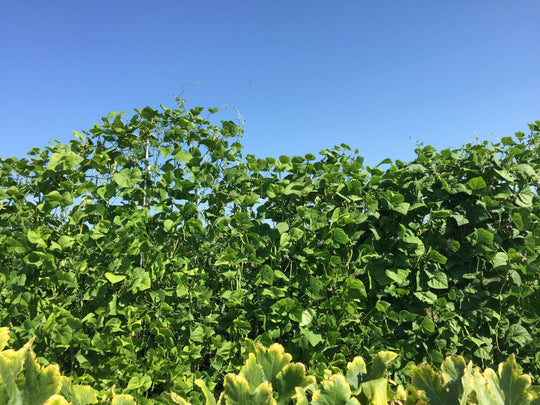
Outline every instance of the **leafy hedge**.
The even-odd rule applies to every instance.
[[[338,370],[325,370],[324,380],[318,381],[313,375],[307,375],[305,366],[301,363],[291,363],[291,357],[280,344],[273,344],[268,348],[247,339],[244,354],[246,361],[238,374],[227,374],[218,402],[203,380],[199,379],[194,382],[204,394],[206,405],[226,404],[231,405],[284,405],[288,404],[311,405],[410,404],[426,403],[455,404],[462,403],[486,405],[498,404],[521,405],[540,403],[539,387],[531,387],[531,377],[518,374],[513,356],[498,366],[498,373],[489,368],[483,372],[459,356],[448,356],[442,364],[440,374],[428,365],[413,366],[411,383],[406,389],[387,378],[387,365],[396,358],[396,354],[388,351],[378,353],[372,360],[369,370],[363,358],[358,356],[348,363],[345,372]],[[31,348],[32,340],[17,351],[3,349],[9,337],[9,328],[0,328],[0,399],[4,405],[87,405],[91,404],[136,405],[135,399],[130,395],[114,393],[114,386],[103,395],[99,395],[91,386],[74,384],[69,378],[61,375],[57,364],[40,367]],[[160,403],[190,405],[188,401],[171,391],[151,400],[144,400],[145,403]]]
[[[358,356],[372,357],[382,350],[398,351],[396,382],[407,381],[413,364],[426,361],[438,367],[448,354],[458,353],[482,366],[502,362],[511,354],[538,383],[540,372],[538,251],[540,232],[538,196],[540,121],[530,125],[531,133],[502,138],[498,143],[471,143],[458,150],[437,150],[419,145],[412,163],[386,160],[376,167],[363,167],[363,159],[344,145],[322,151],[319,159],[312,155],[263,159],[241,153],[241,128],[229,120],[214,126],[198,107],[187,111],[181,99],[177,108],[159,111],[146,107],[129,119],[115,112],[69,142],[30,150],[29,157],[0,159],[0,324],[13,330],[12,344],[21,345],[35,335],[35,350],[59,365],[78,382],[125,387],[125,392],[142,398],[168,391],[191,394],[190,401],[198,403],[200,396],[193,389],[195,379],[202,378],[211,386],[242,364],[240,351],[246,336],[266,345],[280,341],[295,360],[305,363],[319,379],[331,367],[345,368],[346,360]]]

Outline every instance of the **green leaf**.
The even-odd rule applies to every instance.
[[[192,159],[193,158],[192,154],[185,150],[181,149],[180,149],[176,151],[175,152],[175,157],[174,159],[179,162],[189,163]]]
[[[120,282],[126,279],[126,276],[124,275],[118,275],[108,272],[106,274],[105,272],[105,277],[113,284]]]
[[[227,374],[224,383],[224,391],[223,391],[225,402],[229,405],[277,405],[277,402],[273,399],[271,385],[268,381],[264,382],[258,386],[254,392],[250,392],[248,382],[244,377],[231,374]]]
[[[286,353],[282,345],[277,344],[273,344],[266,350],[261,344],[256,344],[254,347],[258,364],[260,364],[264,373],[265,379],[275,386],[277,376],[290,362],[292,358],[291,354]]]
[[[257,363],[255,353],[249,353],[248,359],[244,366],[241,369],[239,375],[245,378],[248,383],[250,393],[253,393],[258,386],[265,381],[264,373],[262,367]]]
[[[428,334],[433,334],[435,331],[435,324],[430,318],[426,317],[424,317],[420,326],[423,333]]]
[[[445,404],[451,402],[447,402],[447,398],[448,394],[442,385],[440,376],[427,364],[424,364],[418,367],[414,365],[412,367],[412,385],[423,393],[423,395],[429,404]]]
[[[164,159],[170,154],[173,149],[173,147],[171,146],[163,146],[159,148],[160,152],[160,153]]]
[[[48,246],[47,245],[44,239],[36,232],[32,230],[28,230],[27,235],[27,237],[30,242],[35,244],[39,247],[45,248]]]
[[[467,184],[468,185],[470,189],[475,191],[483,189],[487,187],[487,185],[483,178],[481,177],[475,177],[468,181]]]
[[[533,197],[530,193],[522,192],[520,192],[516,200],[516,204],[521,207],[532,207]]]
[[[264,265],[261,270],[260,272],[261,278],[262,281],[270,285],[272,285],[274,281],[274,272],[270,266],[268,265]]]
[[[0,351],[4,350],[4,349],[9,341],[10,337],[9,328],[7,327],[0,327]]]
[[[134,399],[131,395],[123,394],[119,395],[115,395],[111,401],[111,405],[137,405],[136,401]]]
[[[356,398],[351,398],[351,390],[344,376],[340,374],[334,374],[321,382],[322,390],[316,390],[313,394],[311,405],[358,405],[360,404]]]
[[[433,276],[429,281],[428,279],[428,284],[431,288],[438,289],[447,289],[448,287],[448,281],[447,276],[444,272],[440,271],[436,271]]]
[[[430,216],[433,218],[446,218],[452,215],[453,213],[453,211],[452,210],[444,209],[442,210],[433,210],[430,212]]]
[[[120,172],[113,174],[113,180],[121,189],[131,187],[133,187],[141,182],[142,178],[142,173],[140,169],[136,168],[131,169],[127,168],[123,168]]]
[[[410,270],[400,269],[386,269],[385,272],[386,276],[395,282],[399,284],[400,284],[404,283],[407,279],[411,271]]]
[[[172,220],[168,219],[166,219],[163,224],[165,232],[169,232],[173,231],[174,223]]]
[[[387,309],[391,306],[391,304],[385,301],[379,300],[376,304],[376,309],[380,312],[386,313]]]
[[[430,249],[429,251],[429,255],[431,259],[440,264],[446,264],[447,260],[447,257],[441,254],[437,251],[433,249]]]
[[[311,346],[314,347],[318,345],[319,343],[323,341],[323,338],[321,334],[308,329],[309,328],[300,327],[300,330],[302,334],[303,335],[307,338]]]
[[[22,393],[22,403],[28,404],[35,403],[44,403],[53,395],[58,393],[61,386],[60,377],[60,373],[58,365],[52,364],[43,368],[40,367],[33,352],[29,349],[26,353],[26,358],[24,364],[25,368],[24,377],[25,375],[24,386]]]
[[[313,319],[313,315],[310,313],[314,310],[304,310],[302,313],[302,318],[299,326],[304,327],[308,326],[312,323]]]
[[[504,395],[505,404],[527,404],[531,400],[531,396],[527,391],[531,384],[531,378],[527,375],[519,375],[516,370],[515,356],[511,355],[505,362],[499,364],[498,370],[499,378],[500,376],[499,385],[500,389]],[[491,376],[485,376],[488,378]]]
[[[349,238],[347,234],[340,228],[334,228],[332,234],[333,240],[340,244],[345,244],[349,242]]]
[[[518,230],[523,231],[524,229],[524,225],[523,220],[521,216],[518,212],[514,212],[516,213],[511,214],[511,218],[513,223],[516,227]]]
[[[276,378],[276,383],[272,386],[277,393],[278,403],[284,404],[289,402],[289,401],[295,394],[297,388],[306,388],[317,382],[314,376],[305,376],[306,370],[304,365],[300,363],[295,363],[286,365],[281,372],[279,372]]]
[[[53,171],[59,168],[65,170],[67,170],[77,166],[77,165],[83,161],[83,158],[69,150],[62,152],[54,153],[51,157],[47,166],[47,169]]]
[[[506,339],[516,342],[519,346],[524,347],[533,340],[531,336],[527,330],[522,325],[518,324],[512,324],[508,329],[507,336],[506,334]]]
[[[284,222],[281,222],[276,225],[276,226],[280,234],[282,234],[288,231],[289,230],[289,226],[288,224]]]
[[[209,389],[207,387],[203,379],[196,379],[194,382],[203,392],[206,401],[206,405],[217,405],[216,401],[213,395]]]
[[[363,300],[367,298],[367,294],[366,289],[364,284],[361,280],[350,278],[345,279],[345,287],[347,294],[347,298],[353,300]]]
[[[495,254],[494,259],[494,266],[493,264],[494,269],[507,267],[508,261],[508,255],[503,252],[499,252]]]
[[[145,390],[146,390],[152,385],[152,381],[150,377],[146,375],[145,375],[138,374],[131,377],[126,388],[126,391],[132,391],[140,389],[144,391]]]
[[[493,250],[493,245],[494,235],[489,231],[482,228],[479,228],[474,231],[472,235],[473,237],[473,241],[475,245],[479,250],[484,252]]]
[[[522,179],[527,180],[537,177],[537,175],[534,169],[530,165],[526,164],[517,164],[514,169],[516,174],[518,174]]]
[[[63,235],[59,238],[58,243],[61,246],[62,250],[72,247],[75,242],[75,239],[71,237],[66,235]]]
[[[367,375],[367,368],[365,362],[362,357],[356,356],[352,362],[347,363],[347,367],[346,378],[348,383],[356,390],[360,387],[361,382],[364,381]]]

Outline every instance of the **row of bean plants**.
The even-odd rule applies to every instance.
[[[21,346],[32,337],[40,362],[54,361],[76,382],[121,387],[136,398],[153,397],[167,391],[190,394],[193,404],[202,400],[193,383],[200,377],[211,387],[242,364],[241,349],[247,337],[268,346],[276,341],[320,379],[329,367],[343,368],[354,356],[374,357],[381,349],[398,352],[393,378],[399,383],[408,381],[412,366],[426,360],[437,367],[448,354],[457,353],[483,367],[503,362],[512,354],[537,384],[540,376],[538,255],[540,232],[538,186],[540,178],[540,121],[530,125],[530,132],[438,151],[430,146],[416,145],[416,158],[410,162],[386,160],[376,167],[365,166],[357,151],[343,145],[304,156],[259,157],[242,154],[242,128],[232,121],[210,122],[217,109],[187,108],[179,98],[177,107],[135,110],[133,117],[114,112],[67,143],[53,142],[44,148],[33,148],[26,157],[0,158],[0,325],[11,328],[11,346]]]

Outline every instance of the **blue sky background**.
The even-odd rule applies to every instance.
[[[245,119],[244,151],[259,157],[313,153],[343,142],[358,150],[370,166],[386,158],[412,160],[416,143],[411,138],[440,149],[460,146],[477,138],[491,140],[527,130],[527,123],[540,119],[540,8],[539,0],[487,1],[392,1],[248,0],[176,1],[32,1],[3,1],[0,6],[0,157],[23,156],[33,147],[44,147],[52,137],[67,143],[73,132],[88,129],[110,111],[126,110],[130,116],[134,108],[174,106],[173,94],[179,94],[183,83],[188,106],[216,107],[233,104]],[[226,109],[218,119],[236,119],[235,109]]]

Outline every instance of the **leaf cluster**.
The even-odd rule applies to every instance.
[[[305,156],[266,158],[242,155],[240,126],[228,120],[214,126],[200,108],[187,110],[180,99],[178,108],[140,109],[130,118],[115,112],[69,142],[30,150],[29,157],[0,159],[0,324],[11,327],[13,344],[21,344],[34,336],[41,363],[55,362],[79,383],[98,383],[105,389],[114,383],[138,399],[170,391],[189,393],[191,402],[198,403],[200,396],[193,388],[197,378],[212,386],[242,364],[241,350],[247,337],[266,345],[280,341],[295,360],[305,363],[319,379],[326,369],[346,367],[346,359],[358,356],[373,357],[384,349],[398,352],[396,382],[406,381],[413,365],[425,361],[438,367],[447,355],[459,353],[483,366],[504,361],[513,353],[526,372],[540,376],[538,250],[540,231],[538,198],[540,122],[530,125],[531,133],[439,151],[419,145],[412,163],[386,160],[376,167],[365,167],[359,153],[343,145]]]

